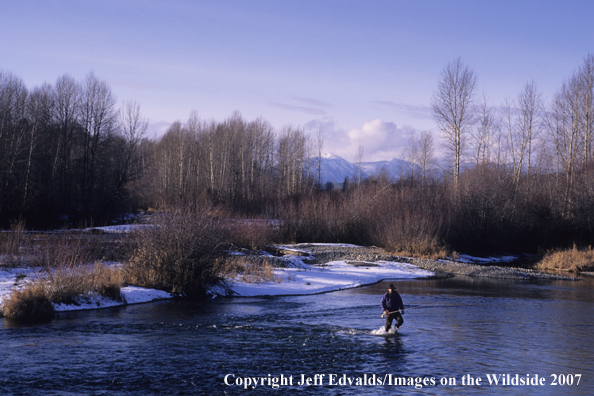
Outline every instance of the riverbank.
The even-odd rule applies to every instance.
[[[121,300],[116,300],[95,294],[83,295],[76,299],[74,304],[55,303],[53,305],[56,312],[105,308],[129,304],[143,303],[165,299],[172,298],[171,294],[160,290],[150,289],[133,286],[126,286],[121,288]],[[40,268],[0,268],[0,315],[3,302],[14,290],[18,290],[26,287],[28,283],[33,281],[39,276]]]
[[[350,288],[375,283],[386,279],[397,280],[434,277],[445,278],[459,275],[473,277],[524,280],[560,280],[575,281],[579,278],[529,269],[495,265],[499,262],[509,262],[515,257],[481,258],[463,256],[456,261],[450,260],[429,260],[391,255],[379,248],[344,244],[294,244],[277,246],[269,252],[259,252],[253,259],[266,260],[274,266],[276,281],[260,282],[246,282],[239,279],[228,279],[227,284],[231,295],[244,296],[290,295],[299,294],[313,294]],[[214,294],[225,295],[220,289],[213,289]],[[243,253],[249,262],[250,254]]]
[[[235,255],[243,256],[246,262],[265,262],[272,267],[273,276],[269,279],[249,279],[239,276],[224,280],[221,284],[210,287],[209,293],[212,297],[229,296],[267,296],[316,294],[352,288],[375,283],[388,279],[397,281],[417,278],[462,276],[528,280],[576,280],[578,278],[528,269],[494,265],[499,261],[509,261],[510,257],[481,259],[464,256],[457,261],[435,260],[422,259],[390,255],[380,248],[343,244],[295,244],[275,246],[267,252],[255,252],[251,251],[231,252]],[[122,287],[122,300],[118,301],[95,295],[80,296],[75,304],[54,304],[55,312],[103,308],[173,298],[171,294],[163,291],[132,286]],[[31,268],[0,268],[0,305],[12,291],[23,287],[37,276],[39,269]],[[471,263],[475,259],[483,264]]]

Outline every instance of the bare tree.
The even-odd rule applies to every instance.
[[[321,188],[322,183],[321,180],[322,156],[324,141],[324,133],[323,131],[319,126],[316,135],[317,150],[318,164],[318,182]]]
[[[582,123],[579,80],[574,77],[568,81],[564,82],[560,91],[556,93],[551,109],[548,114],[547,121],[547,126],[551,142],[553,144],[556,157],[556,169],[558,174],[564,172],[566,181],[565,186],[564,201],[561,213],[566,214],[571,203],[570,197],[573,185],[574,172],[579,152],[581,133],[581,121]]]
[[[59,196],[61,202],[67,206],[69,205],[69,196],[72,189],[72,178],[71,173],[73,166],[74,135],[78,125],[77,115],[78,111],[80,91],[80,85],[70,75],[66,74],[57,79],[54,89],[54,94],[56,131],[53,145],[51,171],[50,179],[53,185],[52,194]]]
[[[47,131],[51,126],[53,110],[54,105],[52,87],[48,84],[43,84],[41,87],[35,88],[29,96],[27,108],[29,123],[29,144],[27,156],[26,173],[25,171],[22,206],[23,210],[27,204],[31,194],[32,181],[35,177],[40,178],[42,172],[40,169],[34,170],[34,151],[41,151],[45,149],[40,135]],[[43,166],[39,163],[39,167]]]
[[[414,182],[415,176],[415,166],[417,161],[418,143],[417,137],[414,131],[409,138],[406,145],[403,149],[402,154],[403,160],[410,164],[410,172],[408,177],[410,178],[411,182]]]
[[[104,143],[115,129],[117,114],[115,110],[116,100],[109,86],[106,82],[99,79],[91,72],[82,84],[79,108],[79,121],[83,129],[82,134],[84,141],[82,145],[83,154],[82,165],[82,172],[80,184],[82,188],[83,200],[89,202],[95,199],[97,195],[97,191],[102,189],[100,177],[104,176],[101,172],[101,163],[107,155],[101,153]]]
[[[26,150],[27,131],[25,120],[28,91],[21,79],[9,73],[0,73],[0,210],[2,210],[4,205],[14,206],[18,200],[17,196],[13,196],[18,188],[19,180],[18,174],[19,162],[23,154]]]
[[[418,140],[418,147],[417,152],[418,164],[421,169],[421,185],[424,185],[428,176],[432,173],[432,171],[435,166],[435,153],[433,136],[431,132],[427,131],[423,131],[420,136]]]
[[[276,160],[279,177],[279,193],[281,197],[291,195],[301,191],[302,186],[305,162],[307,161],[308,147],[311,144],[307,137],[301,129],[289,126],[283,128],[278,140],[277,161]]]
[[[362,166],[362,161],[364,150],[364,149],[363,145],[359,145],[358,148],[357,160],[358,164],[358,174],[357,187],[361,186],[360,185],[361,179],[362,169],[361,164]]]
[[[542,100],[535,83],[533,81],[526,84],[524,88],[518,95],[519,119],[518,123],[522,150],[522,158],[526,156],[526,172],[529,176],[532,166],[532,159],[536,145],[534,144],[535,140],[539,137],[541,125],[540,117],[542,109]]]
[[[116,179],[112,194],[106,205],[114,201],[122,192],[127,183],[141,176],[139,174],[131,172],[133,162],[137,159],[139,147],[148,127],[148,121],[142,117],[138,103],[130,101],[123,104],[118,113],[118,129],[125,142],[125,147],[123,151],[123,156],[119,162],[120,164],[117,172]]]
[[[493,113],[493,109],[488,106],[486,97],[483,94],[482,101],[476,108],[476,125],[471,131],[471,140],[470,145],[472,149],[472,159],[476,166],[480,165],[484,166],[492,161],[492,154],[494,143],[494,138],[496,131],[496,119]]]
[[[476,74],[462,62],[461,58],[457,58],[449,63],[441,73],[437,88],[432,97],[433,116],[446,141],[446,149],[453,155],[454,175],[454,181],[456,185],[459,178],[461,158],[465,150],[466,134],[470,128],[474,124],[473,103],[477,82]]]
[[[592,152],[592,143],[594,131],[594,55],[589,54],[585,59],[578,71],[579,86],[581,99],[583,132],[582,135],[583,145],[582,165],[586,164],[591,160]]]

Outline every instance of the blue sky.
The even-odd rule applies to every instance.
[[[551,1],[397,0],[203,1],[78,0],[4,1],[0,7],[0,70],[20,76],[29,88],[55,79],[66,72],[81,81],[90,71],[108,82],[120,101],[137,100],[154,133],[176,120],[186,120],[193,109],[204,119],[223,120],[237,109],[249,121],[261,116],[278,129],[288,124],[314,130],[323,128],[326,135],[325,149],[354,161],[360,144],[364,147],[364,162],[398,157],[410,131],[429,130],[439,134],[430,112],[431,96],[444,65],[458,56],[477,73],[480,88],[492,105],[500,105],[506,97],[514,97],[528,81],[534,80],[547,101],[594,48],[594,1],[580,0]]]

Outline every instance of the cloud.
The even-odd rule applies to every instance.
[[[294,97],[293,100],[303,103],[310,106],[321,107],[332,107],[332,105],[328,102],[322,101],[314,98],[300,97]]]
[[[317,107],[303,106],[286,104],[277,102],[270,102],[270,105],[287,110],[294,111],[303,112],[309,114],[321,116],[326,114],[326,111]]]
[[[391,101],[379,100],[375,101],[371,101],[371,105],[372,104],[379,107],[387,107],[392,109],[398,112],[410,115],[414,118],[427,120],[428,119],[432,119],[432,107],[425,105],[412,105],[401,103],[396,103]]]
[[[364,152],[364,157],[366,161],[390,160],[399,157],[403,148],[407,143],[414,130],[413,128],[406,126],[399,126],[392,122],[385,122],[381,119],[377,119],[372,121],[364,123],[362,127],[351,129],[348,134],[351,145],[357,148],[362,145]]]
[[[284,103],[276,102],[270,102],[269,104],[275,107],[280,108],[291,111],[295,111],[309,114],[319,116],[325,116],[327,113],[325,109],[333,106],[328,102],[327,102],[313,98],[303,97],[294,97],[290,99],[295,103],[293,104]]]
[[[359,146],[363,146],[363,161],[372,161],[389,160],[400,157],[403,147],[407,145],[409,137],[416,131],[411,127],[398,125],[392,122],[388,122],[378,119],[365,123],[359,128],[347,130],[338,127],[332,118],[326,117],[322,119],[312,120],[304,125],[304,129],[314,136],[320,129],[324,135],[323,153],[331,152],[351,161],[357,161]]]

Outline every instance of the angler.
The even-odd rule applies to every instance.
[[[390,330],[393,320],[396,320],[396,328],[399,328],[404,323],[402,316],[404,313],[404,308],[402,300],[394,285],[390,284],[387,292],[383,296],[381,302],[382,311],[383,311],[382,317],[386,314],[386,318],[385,331],[388,332]]]

